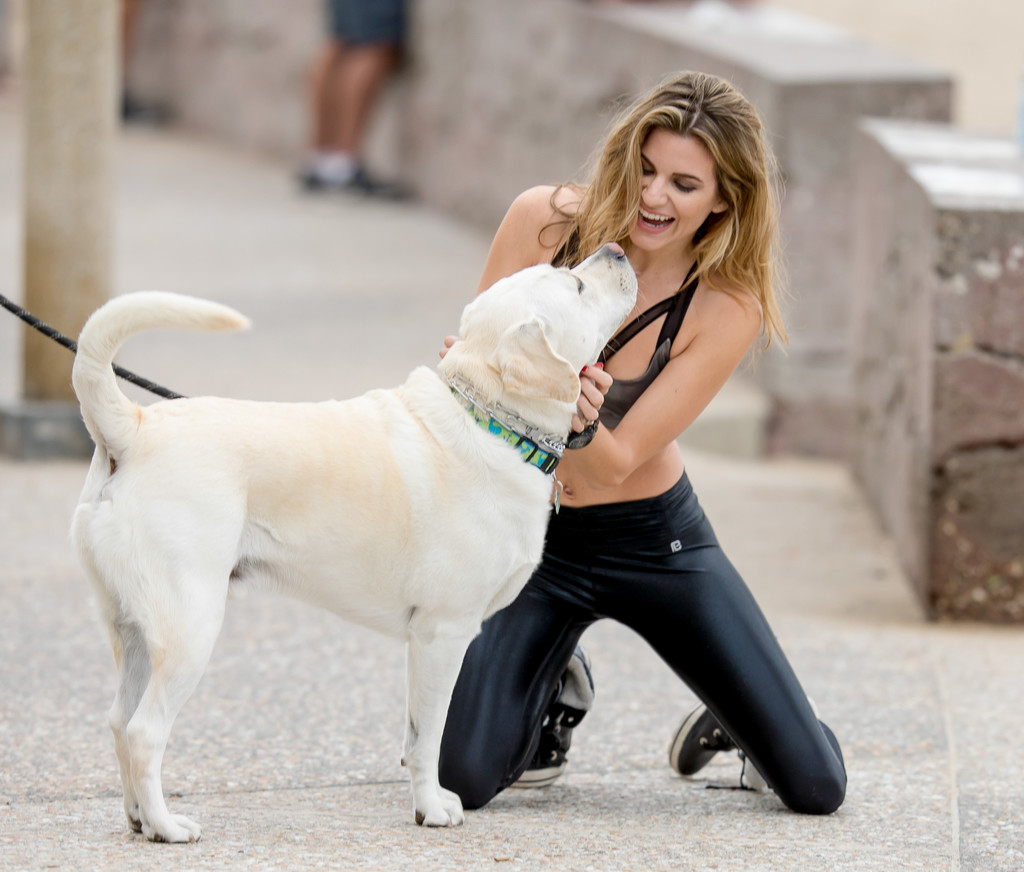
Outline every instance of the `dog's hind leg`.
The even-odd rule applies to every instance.
[[[130,825],[137,833],[142,831],[139,805],[132,779],[127,726],[137,708],[143,693],[150,680],[151,672],[148,650],[138,625],[132,623],[116,622],[111,630],[116,662],[120,673],[118,690],[108,715],[108,721],[114,736],[115,749],[118,760],[124,797],[124,809]]]
[[[108,714],[108,723],[112,731],[122,787],[125,814],[132,829],[141,833],[141,824],[137,797],[133,784],[127,732],[127,725],[137,707],[150,676],[149,652],[140,626],[125,615],[122,601],[103,581],[86,535],[88,513],[80,507],[76,517],[76,539],[82,561],[93,583],[99,615],[107,631],[119,677],[117,690]]]
[[[403,763],[410,769],[416,823],[430,826],[451,826],[463,824],[464,816],[461,800],[456,794],[441,787],[438,778],[440,743],[451,698],[466,650],[479,627],[468,628],[463,624],[437,624],[416,618],[410,623],[407,656],[408,686],[408,715]]]
[[[184,815],[170,814],[162,794],[161,771],[164,752],[175,718],[203,676],[223,620],[227,583],[226,577],[221,583],[207,579],[190,580],[164,601],[159,628],[147,628],[148,648],[151,675],[134,713],[128,722],[126,730],[132,789],[137,799],[143,835],[153,842],[192,842],[200,839],[200,827]]]

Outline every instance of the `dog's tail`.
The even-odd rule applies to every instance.
[[[174,329],[220,331],[247,329],[250,323],[243,315],[226,306],[188,296],[156,291],[147,291],[120,296],[106,303],[89,318],[82,330],[72,371],[72,380],[86,426],[94,442],[113,456],[119,456],[129,444],[138,425],[141,409],[120,390],[112,366],[113,360],[120,346],[134,334],[153,329]]]

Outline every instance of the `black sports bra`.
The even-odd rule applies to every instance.
[[[628,342],[659,316],[667,313],[650,362],[645,372],[636,379],[616,379],[605,396],[600,412],[600,422],[610,429],[614,429],[643,392],[668,364],[672,345],[699,284],[699,278],[692,278],[698,264],[694,263],[676,294],[649,307],[623,328],[609,341],[599,356],[599,361],[605,363]],[[578,231],[574,229],[567,240],[556,252],[552,259],[552,265],[565,266],[572,253],[578,253]]]
[[[605,396],[600,412],[600,421],[610,429],[616,427],[638,398],[668,364],[672,345],[699,284],[699,278],[691,278],[696,268],[694,263],[680,289],[676,294],[649,307],[623,328],[610,340],[598,359],[604,364],[627,343],[657,317],[667,313],[648,367],[642,375],[633,379],[616,379]]]

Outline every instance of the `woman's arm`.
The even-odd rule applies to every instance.
[[[522,192],[510,206],[493,239],[476,294],[485,291],[498,280],[527,267],[550,261],[554,248],[543,245],[541,239],[542,230],[559,217],[551,205],[551,197],[555,189],[550,186],[538,186]]]
[[[537,186],[521,193],[509,207],[492,241],[475,295],[479,295],[499,280],[529,266],[544,262],[546,251],[540,242],[541,231],[552,219],[555,213],[550,204],[553,188],[549,186]],[[459,337],[450,335],[444,338],[444,345],[440,353],[441,358]]]
[[[637,400],[613,432],[601,426],[591,444],[573,453],[573,467],[592,488],[617,487],[641,466],[662,451],[688,427],[718,392],[741,361],[760,330],[761,314],[759,305],[752,296],[740,297],[720,291],[707,291],[699,312],[689,313],[697,316],[682,351],[675,354],[665,368]]]

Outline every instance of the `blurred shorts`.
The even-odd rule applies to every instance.
[[[331,35],[349,45],[376,44],[382,43],[400,45],[404,43],[406,26],[405,0],[328,0],[327,7],[329,28]]]

